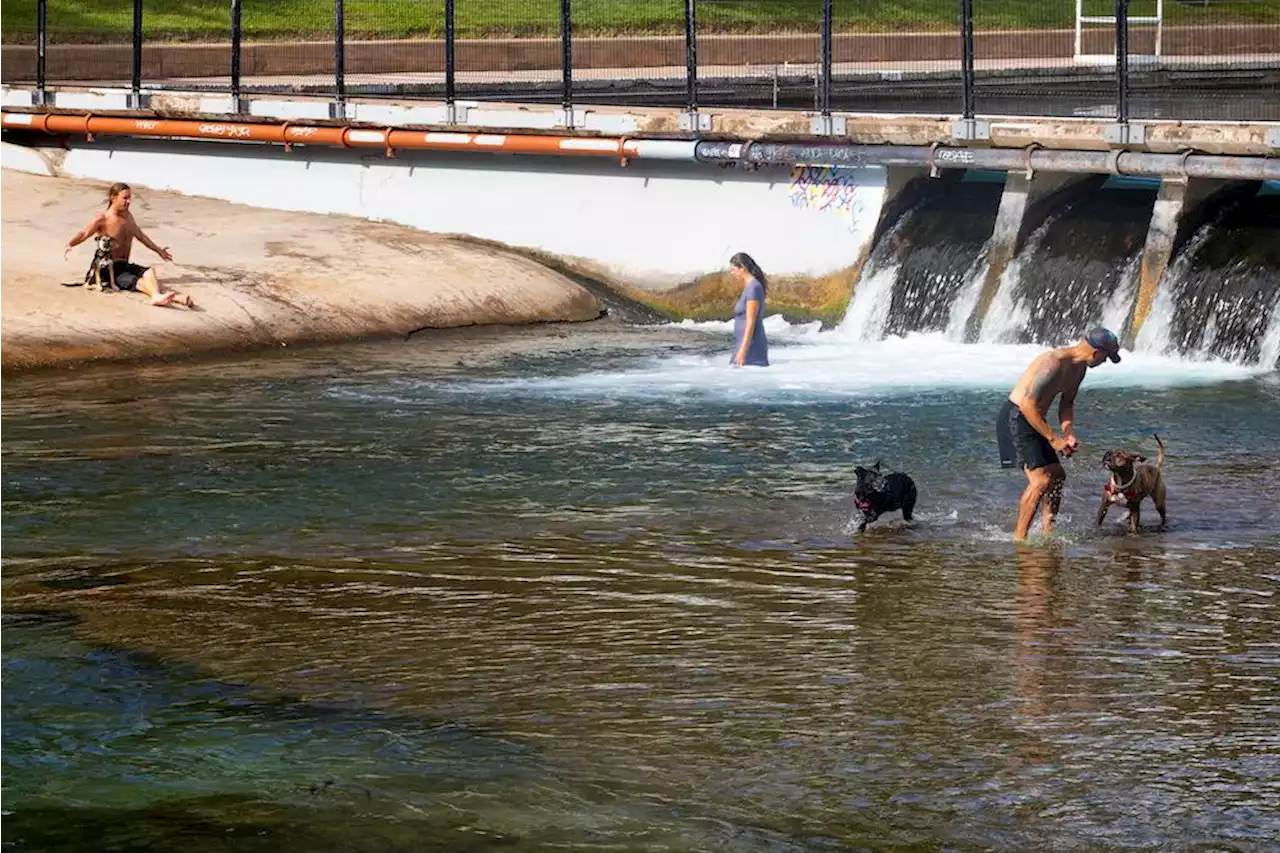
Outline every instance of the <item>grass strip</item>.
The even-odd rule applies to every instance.
[[[697,9],[699,34],[818,33],[822,0],[700,0]],[[560,0],[456,0],[455,23],[458,38],[557,37],[560,29]],[[574,0],[573,27],[575,36],[682,35],[684,0]],[[840,32],[958,31],[958,0],[836,0],[833,25]],[[345,0],[346,36],[351,39],[442,38],[444,0]],[[332,39],[334,0],[243,0],[243,37],[252,41]],[[49,43],[90,43],[129,42],[132,36],[133,0],[48,0]],[[156,41],[220,41],[230,38],[230,4],[196,0],[143,0],[143,38]],[[1074,3],[1046,0],[974,0],[977,30],[1073,28]],[[1280,23],[1280,2],[1269,0],[1169,0],[1165,4],[1165,25]],[[0,35],[6,43],[32,42],[35,34],[36,0],[0,0]],[[1085,14],[1112,14],[1112,0],[1085,0]],[[1133,0],[1131,16],[1154,15],[1155,0]]]

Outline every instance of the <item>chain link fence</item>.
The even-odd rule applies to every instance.
[[[772,109],[974,116],[1035,115],[1114,118],[1280,120],[1280,3],[1275,0],[229,0],[0,0],[4,83],[47,89],[86,86],[132,87],[137,93],[167,89],[251,93],[306,93],[342,99],[354,96],[633,106]]]

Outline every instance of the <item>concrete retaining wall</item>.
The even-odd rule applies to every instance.
[[[74,143],[57,167],[59,174],[175,191],[271,209],[343,214],[398,223],[431,232],[463,234],[579,260],[608,278],[640,286],[668,287],[724,268],[733,251],[748,251],[772,274],[819,276],[854,265],[872,235],[884,194],[885,171],[878,168],[833,171],[829,169],[716,170],[700,164],[636,160],[626,169],[611,161],[598,162],[556,157],[416,154],[405,152],[393,160],[377,154],[337,150],[280,149],[227,143],[179,143],[103,139],[94,144]]]

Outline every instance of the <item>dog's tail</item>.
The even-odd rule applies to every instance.
[[[1158,445],[1159,449],[1156,464],[1157,469],[1162,471],[1165,458],[1165,449],[1163,443],[1157,434],[1153,433],[1153,435]]]

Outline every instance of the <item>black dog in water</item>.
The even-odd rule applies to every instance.
[[[859,533],[863,532],[869,523],[885,513],[901,509],[904,521],[911,521],[913,510],[917,497],[917,489],[911,477],[902,472],[881,473],[882,460],[870,468],[856,467],[857,481],[854,492],[854,501],[863,514],[863,519],[858,528]]]

